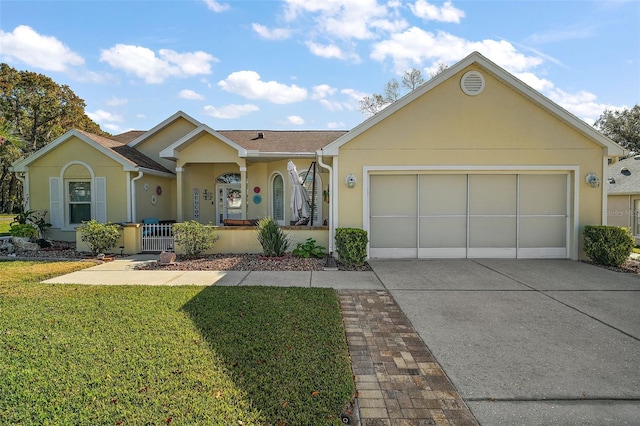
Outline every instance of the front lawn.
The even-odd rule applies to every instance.
[[[37,282],[48,277],[85,267],[82,263],[17,262],[0,262],[0,424],[39,424],[267,425],[340,424],[339,415],[355,393],[337,297],[332,289],[273,288],[269,287],[180,287],[44,285]]]

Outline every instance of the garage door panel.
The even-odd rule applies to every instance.
[[[412,248],[415,250],[417,247],[417,226],[415,218],[399,217],[390,218],[384,217],[371,217],[371,229],[376,231],[371,233],[370,238],[370,246],[373,248]]]
[[[470,217],[469,222],[469,248],[516,248],[516,216],[513,217]]]
[[[472,215],[495,215],[516,214],[517,198],[517,179],[516,175],[469,175],[469,213]]]
[[[466,248],[467,231],[466,230],[466,216],[446,217],[420,217],[420,248]]]
[[[519,248],[565,248],[567,243],[566,228],[566,217],[546,216],[539,217],[521,217],[520,221],[519,244]]]
[[[475,258],[567,258],[569,254],[568,230],[570,225],[568,213],[571,194],[568,187],[569,175],[564,173],[485,174],[480,172],[476,174],[430,174],[370,175],[370,257]]]
[[[567,175],[561,174],[551,174],[549,175],[521,175],[519,180],[520,202],[520,214],[527,215],[545,215],[566,214],[567,208]]]
[[[370,204],[370,211],[372,216],[404,216],[411,215],[416,216],[417,212],[417,175],[373,175],[371,179]]]
[[[420,215],[466,215],[467,209],[467,175],[456,175],[447,174],[443,175],[421,175],[419,183],[420,191]]]

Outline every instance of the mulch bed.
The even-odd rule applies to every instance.
[[[176,262],[171,264],[162,264],[158,262],[148,262],[138,267],[138,269],[151,270],[174,270],[189,271],[193,270],[230,271],[323,271],[326,261],[324,258],[304,258],[292,256],[287,256],[280,258],[266,258],[257,254],[217,254],[194,258],[190,258],[183,256],[178,256]],[[349,267],[337,262],[338,270],[363,271],[372,270],[367,263],[361,267]]]

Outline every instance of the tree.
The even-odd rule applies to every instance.
[[[640,152],[640,105],[637,104],[630,109],[618,110],[605,110],[599,118],[593,125],[605,135],[626,149],[636,152]]]
[[[83,130],[100,135],[107,135],[85,113],[84,109],[86,105],[83,99],[79,98],[67,85],[59,85],[45,75],[27,71],[19,71],[2,62],[0,66],[0,121],[7,124],[11,134],[23,142],[19,147],[20,152],[17,158],[11,153],[0,153],[0,195],[0,212],[11,212],[14,206],[14,201],[21,201],[21,191],[14,175],[7,172],[12,162],[21,157],[27,156],[51,142],[72,128]]]
[[[369,116],[376,114],[401,97],[400,84],[394,77],[386,85],[384,91],[384,95],[374,93],[370,96],[366,96],[360,100],[359,109],[364,115]],[[402,77],[401,82],[402,87],[409,92],[411,92],[426,82],[425,81],[420,70],[414,68],[410,71],[405,71]],[[429,74],[432,78],[439,74],[449,67],[443,63],[439,63],[436,71]]]

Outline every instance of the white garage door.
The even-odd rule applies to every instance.
[[[370,257],[427,258],[568,258],[568,213],[569,209],[568,174],[405,174],[401,175],[370,175]]]

